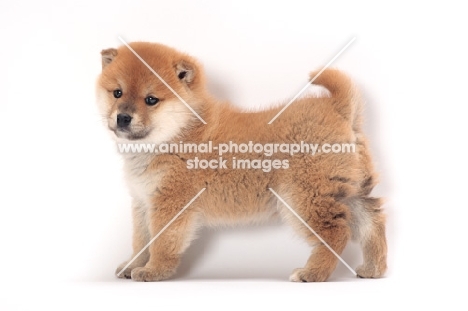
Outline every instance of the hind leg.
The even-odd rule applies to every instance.
[[[387,268],[386,258],[387,252],[387,246],[386,242],[384,221],[376,218],[373,225],[372,232],[361,240],[361,244],[364,260],[363,264],[356,269],[357,275],[363,278],[379,278],[383,276]]]
[[[301,201],[297,201],[291,206],[296,212],[337,254],[341,254],[347,243],[350,237],[350,229],[346,219],[349,215],[347,206],[337,201],[331,197],[322,197],[324,198],[305,199]],[[306,264],[303,268],[295,269],[289,279],[295,282],[322,282],[327,280],[334,270],[337,264],[338,260],[332,252],[301,222],[284,206],[282,212],[285,217],[311,245],[315,246]]]
[[[353,229],[353,235],[360,243],[362,249],[364,263],[356,269],[356,271],[358,276],[364,278],[378,278],[383,276],[387,268],[386,260],[387,254],[387,247],[385,233],[385,218],[380,209],[381,203],[379,199],[371,198],[361,198],[358,204],[355,203],[353,215],[355,225]]]

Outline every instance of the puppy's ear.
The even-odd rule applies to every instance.
[[[113,48],[109,48],[101,51],[102,61],[102,69],[103,69],[109,64],[113,61],[114,58],[117,54],[117,50]]]
[[[190,86],[194,80],[196,73],[196,66],[189,63],[185,61],[182,61],[177,64],[175,68],[176,70],[176,74],[179,80],[186,84],[190,87]]]

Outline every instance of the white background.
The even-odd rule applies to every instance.
[[[96,3],[56,1],[22,2],[3,1],[0,5],[1,70],[0,75],[0,184],[1,310],[36,310],[41,308],[66,310],[177,307],[205,307],[209,309],[264,309],[268,307],[315,309],[319,308],[388,309],[409,303],[415,306],[466,306],[462,290],[467,268],[465,233],[467,168],[466,133],[467,77],[466,10],[446,0],[443,6],[421,1],[382,4],[369,1],[288,1],[283,4],[250,1],[225,3],[214,1],[114,1]],[[99,51],[120,45],[118,35],[129,41],[152,41],[164,43],[194,55],[205,65],[212,92],[218,97],[246,107],[262,107],[294,96],[306,82],[309,72],[326,64],[353,36],[357,39],[333,65],[348,72],[362,89],[367,102],[366,127],[381,180],[375,192],[387,198],[389,254],[389,272],[384,280],[357,280],[341,264],[327,283],[295,284],[286,281],[292,269],[304,265],[310,249],[287,228],[277,224],[239,229],[204,230],[188,251],[176,278],[162,283],[140,283],[116,279],[113,274],[116,266],[130,255],[131,220],[128,195],[121,174],[121,161],[101,122],[94,100],[95,82],[101,66]],[[354,267],[360,263],[359,249],[351,243],[342,256]]]

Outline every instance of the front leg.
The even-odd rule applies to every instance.
[[[149,260],[144,267],[134,268],[131,273],[131,278],[136,281],[158,281],[166,279],[170,277],[175,273],[180,261],[180,257],[193,239],[198,225],[198,220],[195,202],[190,206],[171,223],[148,247],[149,253]],[[155,205],[160,208],[154,208],[149,211],[149,229],[152,237],[157,236],[161,231],[187,204],[191,198],[183,196],[179,193],[174,193],[169,197],[164,197],[160,194],[155,200]]]
[[[134,199],[132,203],[133,229],[132,241],[133,253],[131,257],[128,261],[123,262],[116,270],[116,275],[120,278],[124,278],[131,279],[131,271],[136,268],[145,266],[149,259],[149,253],[147,248],[142,254],[136,257],[139,252],[145,247],[150,240],[150,233],[148,229],[147,211],[147,207],[142,203]],[[131,264],[127,266],[128,263],[133,260]]]

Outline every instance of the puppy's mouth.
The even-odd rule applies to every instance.
[[[132,141],[139,140],[146,138],[150,133],[152,129],[145,129],[136,131],[128,128],[124,128],[114,127],[109,126],[109,130],[110,130],[119,138],[130,140]]]

